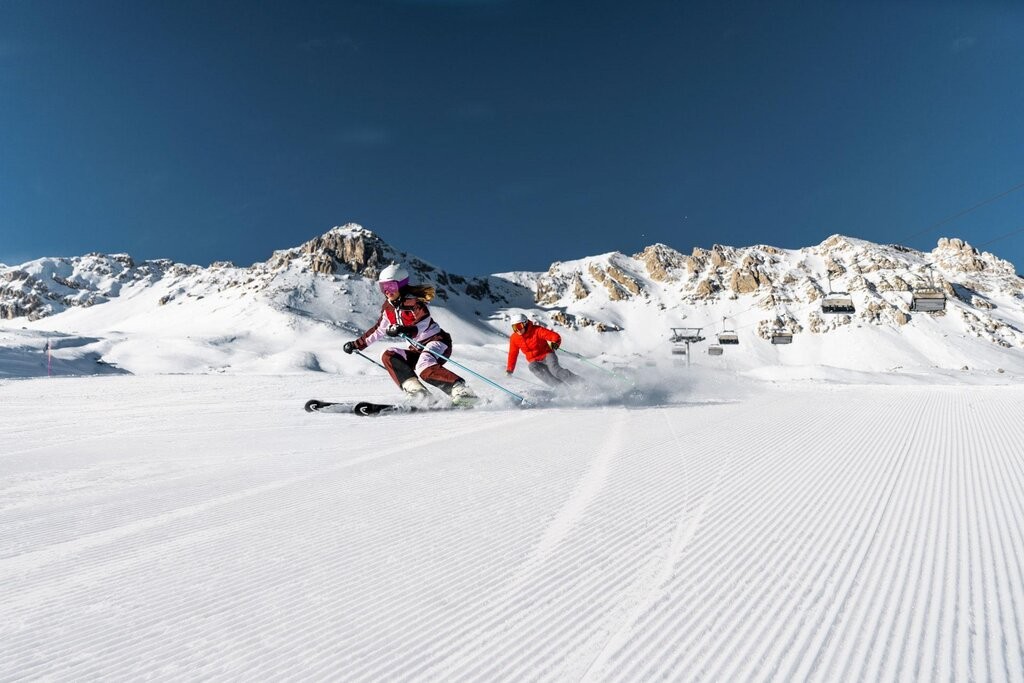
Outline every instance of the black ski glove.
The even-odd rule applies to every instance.
[[[355,342],[351,341],[347,341],[343,346],[343,351],[347,354],[352,354],[356,349]]]
[[[393,324],[388,327],[385,334],[390,337],[396,337],[402,335],[410,337],[415,336],[417,329],[415,326],[409,326]]]
[[[547,342],[552,351],[557,351],[560,345],[559,342],[551,341]]]

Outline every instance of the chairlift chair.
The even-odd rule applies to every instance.
[[[723,355],[723,348],[719,345],[710,345],[707,352],[709,356],[719,356]]]
[[[935,287],[930,286],[926,287],[915,287],[912,292],[911,310],[917,312],[940,312],[945,310],[946,304],[946,296],[941,290]]]
[[[850,314],[855,313],[855,308],[851,296],[846,292],[831,292],[823,298],[821,309],[823,313],[836,314]]]
[[[787,344],[791,344],[793,340],[793,334],[787,330],[777,329],[772,332],[771,341],[772,345]]]
[[[722,331],[717,336],[717,338],[719,345],[728,344],[734,345],[739,344],[739,339],[735,329],[727,329],[726,326],[728,319],[727,317],[723,317]]]
[[[737,333],[732,330],[725,330],[717,335],[718,344],[723,345],[739,345],[739,339]]]

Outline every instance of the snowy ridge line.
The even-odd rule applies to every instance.
[[[452,650],[438,652],[438,644],[450,643],[457,650],[470,653],[477,647],[473,644],[480,639],[486,639],[488,630],[499,624],[507,625],[510,620],[508,609],[522,607],[530,599],[524,595],[512,595],[496,601],[491,595],[484,599],[493,604],[486,615],[480,615],[484,621],[462,625],[461,629],[438,641],[436,635],[433,641],[435,645],[433,656],[457,661],[460,657]],[[575,586],[574,591],[579,589],[580,584],[573,578],[587,574],[587,569],[579,563],[579,557],[584,554],[598,542],[594,535],[597,529],[589,525],[579,526],[577,532],[585,535],[573,544],[572,552],[555,567],[546,567],[547,582],[556,581],[564,585]],[[439,662],[428,662],[416,671],[416,675],[456,675],[456,671]],[[582,596],[566,593],[572,597],[576,597],[580,604],[600,603],[600,586],[585,584],[582,588],[592,592]],[[617,541],[628,548],[635,547],[634,529],[623,527]],[[671,437],[665,437],[655,444],[644,444],[643,452],[652,453],[667,443],[671,449]],[[640,429],[639,432],[657,434],[657,430]],[[643,553],[634,553],[633,557],[642,562]],[[471,634],[479,634],[468,644],[466,639]],[[701,431],[713,432],[716,425],[712,425]],[[558,571],[570,571],[567,575],[551,574]],[[647,502],[643,497],[638,499],[639,504]],[[653,528],[656,538],[662,535]],[[708,440],[714,439],[716,435],[711,433]],[[529,615],[525,611],[520,617],[525,618]],[[631,580],[632,572],[625,576]],[[674,504],[671,509],[678,510]],[[613,581],[606,585],[617,583]]]
[[[837,476],[827,488],[809,472],[792,486],[796,495],[784,499],[759,493],[779,486],[801,462],[792,459],[799,455],[797,447],[792,446],[789,466],[763,457],[757,470],[750,465],[739,467],[739,474],[756,483],[752,491],[739,493],[728,499],[743,501],[766,501],[772,507],[760,510],[725,509],[710,519],[706,535],[712,544],[694,547],[693,565],[708,568],[702,573],[688,574],[674,595],[702,608],[695,611],[680,609],[681,605],[672,603],[663,606],[664,616],[653,615],[648,631],[669,635],[679,633],[703,634],[717,621],[716,610],[739,605],[741,619],[724,622],[733,625],[732,632],[723,632],[709,640],[705,635],[698,641],[662,642],[665,655],[676,652],[676,659],[659,657],[656,652],[634,653],[623,661],[664,661],[666,666],[659,671],[701,671],[713,677],[713,666],[750,661],[765,663],[754,652],[735,651],[735,643],[747,643],[749,647],[757,647],[750,630],[770,613],[769,624],[776,628],[786,628],[785,619],[779,619],[769,603],[759,615],[751,612],[758,599],[770,599],[775,589],[775,604],[789,604],[791,609],[801,603],[789,594],[776,589],[796,558],[802,559],[815,548],[783,543],[778,551],[769,547],[765,539],[804,537],[818,538],[837,527],[835,518],[827,513],[811,514],[811,505],[831,500],[831,508],[871,495],[872,487],[866,484],[860,488],[845,487]],[[815,405],[804,406],[809,424],[832,423],[840,414],[822,415]],[[731,547],[716,549],[714,539],[727,537],[751,539]],[[763,443],[786,443],[795,436],[792,431],[769,435]],[[785,528],[792,506],[801,503],[805,511],[796,513],[797,529]],[[818,443],[817,433],[801,432],[800,436],[809,446]],[[755,559],[776,556],[775,565],[754,566]],[[666,622],[667,615],[683,615],[684,621]],[[714,657],[724,649],[732,652],[733,658]],[[627,676],[642,675],[634,668],[624,672]],[[813,496],[808,501],[799,496],[805,490]],[[859,445],[855,442],[849,442],[851,454]],[[834,459],[839,460],[846,454],[841,452]],[[737,441],[743,443],[743,435],[737,435]],[[794,589],[802,584],[793,580]],[[736,632],[745,625],[746,631]]]

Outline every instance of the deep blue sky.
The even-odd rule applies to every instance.
[[[658,241],[684,251],[713,244],[807,246],[836,233],[930,250],[939,236],[956,234],[978,244],[1024,228],[1024,188],[936,229],[935,223],[1024,182],[1024,2],[863,1],[560,2],[556,0],[392,0],[333,2],[0,0],[0,262],[100,251],[205,264],[221,259],[247,265],[346,222],[360,222],[397,247],[464,275],[547,268],[550,263],[615,250],[632,253]],[[1024,269],[1024,231],[985,247]]]

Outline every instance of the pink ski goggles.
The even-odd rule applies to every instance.
[[[378,283],[381,291],[386,295],[398,294],[402,286],[409,281],[405,280],[403,281],[384,281]]]

